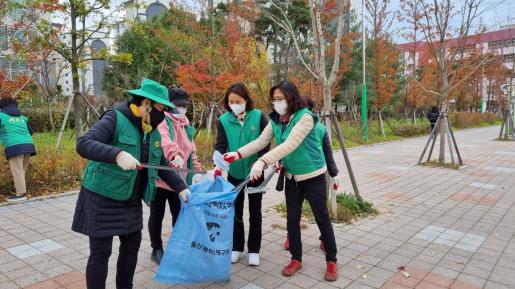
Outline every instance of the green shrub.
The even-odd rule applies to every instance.
[[[331,215],[331,219],[336,222],[352,223],[352,221],[357,219],[366,217],[370,215],[377,215],[378,211],[374,208],[372,203],[365,201],[358,201],[354,195],[348,194],[338,194],[336,198],[337,204],[337,216]],[[311,223],[315,222],[314,216],[310,207],[309,202],[304,201],[302,209],[302,219]],[[286,216],[287,210],[286,205],[283,203],[275,206],[276,211],[284,217]]]
[[[49,114],[48,110],[41,108],[33,110],[23,110],[22,113],[23,115],[27,116],[34,131],[35,132],[43,133],[44,132],[50,132],[52,128],[50,121]],[[63,121],[65,112],[63,111],[56,111],[52,113],[53,119],[56,131],[60,129]],[[66,128],[73,128],[74,122],[73,115],[74,114],[70,113],[67,122]]]
[[[350,210],[355,217],[365,217],[369,215],[374,215],[378,213],[376,209],[374,208],[372,203],[365,201],[361,201],[357,200],[355,196],[351,194],[347,194],[338,194],[336,197],[337,204],[341,205],[341,206]]]
[[[426,124],[403,124],[395,127],[395,134],[402,137],[409,137],[423,135],[429,134],[431,130],[430,124],[428,123],[424,123]]]
[[[493,113],[488,113],[466,112],[449,112],[449,118],[453,127],[458,128],[463,128],[476,127],[484,125],[491,125],[496,123],[500,119],[497,115]]]

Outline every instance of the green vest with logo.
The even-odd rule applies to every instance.
[[[121,201],[127,200],[131,197],[138,170],[123,171],[116,163],[108,163],[93,161],[89,161],[84,173],[83,181],[82,185],[89,190],[114,200]],[[116,115],[116,127],[114,135],[109,144],[119,148],[135,157],[136,159],[140,158],[141,145],[140,142],[140,133],[137,127],[124,115],[115,109]],[[152,165],[160,165],[162,153],[161,144],[161,137],[158,130],[154,129],[150,133],[145,135],[145,138],[150,137],[149,153],[148,162]],[[148,181],[143,196],[143,200],[148,204],[154,199],[156,188],[155,183],[158,177],[158,169],[147,169]]]
[[[321,129],[317,128],[318,123],[318,117],[306,108],[297,111],[283,130],[282,124],[272,121],[272,127],[277,145],[282,144],[288,137],[292,129],[304,114],[310,114],[314,120],[314,129],[311,130],[297,148],[283,159],[283,164],[287,173],[295,175],[301,175],[310,173],[320,169],[326,165],[322,147],[322,140],[320,137]]]
[[[27,125],[28,119],[24,116],[11,116],[5,113],[0,112],[0,143],[6,148],[16,145],[23,144],[33,144],[33,139],[28,130]]]
[[[262,114],[261,110],[253,109],[246,113],[245,121],[242,125],[233,112],[227,112],[220,117],[220,121],[225,131],[228,144],[228,151],[234,152],[243,146],[253,141],[259,137],[260,133],[260,125]],[[249,175],[252,164],[258,159],[258,154],[256,154],[244,159],[238,160],[230,164],[230,168],[228,174],[237,179],[244,179]]]
[[[190,170],[187,175],[186,180],[187,184],[190,185],[192,184],[193,171],[193,162],[192,155],[190,155],[187,162],[187,168]],[[165,119],[169,128],[169,134],[172,140],[175,140],[175,136],[174,127],[173,121],[167,116],[165,116]],[[193,126],[189,125],[185,127],[187,137],[191,141],[189,142],[193,142],[193,138],[195,134],[195,129]]]

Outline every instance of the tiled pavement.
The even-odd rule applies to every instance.
[[[323,282],[324,258],[318,246],[318,232],[315,225],[310,224],[302,231],[304,244],[304,268],[292,279],[281,276],[280,269],[289,259],[289,253],[281,249],[286,233],[281,225],[286,222],[271,208],[283,200],[282,194],[271,190],[264,197],[262,264],[257,267],[247,267],[245,258],[233,266],[232,281],[224,284],[204,284],[188,288],[388,288],[392,289],[415,288],[485,288],[492,289],[515,288],[515,143],[492,141],[498,133],[498,126],[457,132],[457,136],[467,168],[456,170],[421,167],[415,165],[426,139],[421,138],[354,149],[349,151],[362,195],[381,211],[381,215],[356,222],[352,225],[334,225],[337,238],[340,278],[334,283]],[[76,196],[69,196],[11,206],[0,207],[0,289],[13,288],[84,288],[84,273],[88,252],[88,238],[71,232],[70,228]],[[145,230],[135,277],[135,288],[170,288],[153,282],[156,266],[149,260],[150,248],[148,235]],[[117,251],[113,251],[108,278],[109,288],[114,288],[115,271]],[[336,156],[347,191],[351,191],[340,152]],[[167,229],[171,223],[168,215],[164,223]],[[144,214],[148,218],[148,207]]]

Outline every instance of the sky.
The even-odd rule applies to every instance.
[[[500,29],[500,27],[510,24],[515,24],[515,0],[483,0],[483,10],[485,10],[480,18],[476,22],[472,28],[472,32],[477,31],[481,23],[486,27],[487,31],[492,31]],[[207,5],[207,0],[175,0],[173,1],[186,6],[189,10],[198,12]],[[403,38],[399,31],[405,24],[395,19],[391,28],[390,29],[393,39],[397,43],[404,43],[408,41]],[[391,0],[388,11],[393,12],[400,10],[400,0]],[[351,0],[351,5],[357,12],[359,19],[361,16],[361,0]],[[111,0],[111,7],[117,7],[127,0]],[[219,2],[225,2],[228,0],[214,0],[215,5]],[[451,0],[452,2],[461,3],[466,0]],[[145,2],[150,3],[157,1],[155,0],[144,0]],[[156,0],[164,3],[170,0]]]
[[[511,0],[488,0],[483,2],[482,15],[473,25],[471,33],[478,31],[481,22],[488,31],[492,31],[499,30],[503,26],[511,24],[515,24],[515,1]],[[402,36],[399,32],[406,24],[394,19],[390,31],[393,37],[394,42],[401,43],[410,42],[405,39]],[[388,11],[395,12],[400,10],[400,0],[391,0]],[[351,0],[351,5],[354,6],[358,13],[358,17],[361,17],[361,0]],[[461,3],[465,0],[452,0],[455,2]],[[365,17],[367,12],[365,10]]]

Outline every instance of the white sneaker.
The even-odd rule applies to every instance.
[[[232,251],[231,256],[231,263],[235,263],[239,260],[240,256],[242,253],[243,252],[236,251]]]
[[[248,264],[252,266],[258,266],[260,263],[260,257],[258,253],[249,253],[248,256]]]

